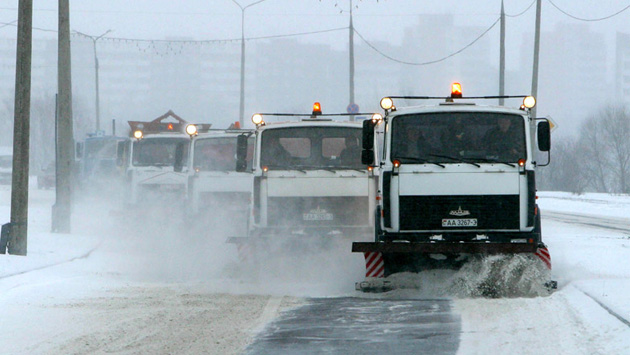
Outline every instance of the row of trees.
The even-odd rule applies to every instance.
[[[619,193],[630,194],[630,113],[625,106],[608,106],[587,119],[581,126],[577,137],[566,138],[558,140],[552,143],[552,160],[549,166],[539,170],[538,190],[566,191],[575,193],[592,192]]]

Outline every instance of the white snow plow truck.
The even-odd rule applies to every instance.
[[[247,227],[250,200],[252,189],[252,178],[251,167],[253,152],[253,130],[240,129],[237,122],[227,129],[215,129],[199,134],[196,125],[190,125],[186,127],[186,131],[192,139],[190,149],[188,163],[188,193],[187,214],[190,218],[194,218],[198,225],[205,229],[219,225],[228,225],[233,229],[245,232]],[[247,166],[245,171],[236,171],[236,160],[237,140],[240,135],[249,136],[246,162]],[[183,162],[178,162],[176,171],[181,171],[183,167]],[[211,229],[216,232],[216,228]]]
[[[386,111],[383,120],[364,121],[362,162],[378,171],[380,178],[377,195],[374,242],[353,242],[352,251],[364,254],[366,263],[366,279],[356,284],[357,291],[385,291],[397,287],[390,275],[406,272],[416,273],[434,269],[458,269],[471,260],[500,255],[521,260],[516,281],[533,274],[541,286],[554,288],[556,283],[550,280],[551,260],[541,235],[540,211],[536,205],[535,169],[549,164],[550,127],[549,120],[531,117],[530,110],[536,104],[533,96],[508,96],[462,97],[460,84],[455,83],[450,97],[391,96],[381,99],[381,107]],[[472,103],[469,99],[499,99],[523,98],[522,106],[515,109],[502,106],[483,106]],[[418,100],[440,99],[445,101],[429,106],[395,107],[393,99]],[[375,154],[372,138],[376,129],[384,129],[385,135],[381,154]]]
[[[254,253],[259,249],[269,253],[299,246],[319,248],[329,243],[337,243],[344,238],[349,244],[353,240],[370,240],[373,234],[376,185],[376,177],[372,168],[361,164],[362,122],[332,120],[331,116],[346,116],[350,114],[322,114],[320,103],[315,103],[312,114],[296,114],[266,113],[252,115],[252,122],[256,124],[253,167],[253,189],[248,237],[232,237],[227,242],[238,244],[241,259],[245,258],[242,251]],[[243,135],[239,140],[237,155],[237,163],[241,171],[246,168],[247,137]],[[268,116],[304,117],[299,121],[266,124],[263,119]],[[365,115],[371,118],[372,114],[355,113],[357,117]]]
[[[182,162],[183,166],[186,166],[190,137],[183,131],[188,123],[170,110],[166,113],[149,122],[135,121],[128,121],[131,129],[132,140],[120,152],[119,158],[126,168],[127,184],[127,190],[125,204],[132,206],[140,204],[156,205],[156,202],[168,206],[175,201],[183,203],[187,192],[188,176],[187,172],[176,166],[176,162]],[[197,128],[205,130],[210,129],[210,124],[196,124]],[[178,153],[183,156],[177,157]]]

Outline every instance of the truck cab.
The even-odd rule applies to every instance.
[[[208,217],[215,218],[224,224],[226,218],[230,218],[230,225],[235,227],[240,226],[246,227],[248,222],[249,206],[253,183],[252,168],[253,147],[254,139],[252,130],[238,129],[229,129],[225,130],[215,130],[204,133],[193,133],[188,162],[188,215],[194,218],[203,217],[206,222]],[[247,137],[246,171],[236,171],[236,161],[237,142],[239,136]]]
[[[125,162],[127,183],[126,204],[133,205],[144,203],[165,202],[163,203],[178,202],[183,203],[188,190],[188,177],[187,164],[189,148],[191,138],[183,131],[188,123],[169,110],[167,113],[149,122],[129,121],[131,129],[132,139],[122,154],[121,159]],[[176,161],[183,162],[181,170],[176,167]],[[174,122],[168,118],[175,118]]]
[[[250,240],[258,237],[284,239],[292,238],[302,239],[310,236],[355,239],[369,238],[373,234],[375,198],[377,180],[373,170],[361,164],[362,122],[335,121],[318,111],[317,103],[312,115],[277,114],[283,116],[295,116],[303,118],[299,121],[266,124],[263,117],[275,114],[253,115],[252,120],[256,126],[253,165],[253,188],[250,225],[248,236]],[[244,149],[240,149],[239,160],[244,159]]]

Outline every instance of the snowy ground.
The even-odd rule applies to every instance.
[[[30,189],[28,257],[0,255],[0,305],[3,317],[0,327],[0,353],[15,354],[130,353],[241,353],[263,327],[283,311],[307,302],[307,297],[335,297],[339,296],[401,298],[446,297],[426,286],[423,290],[364,296],[354,291],[354,281],[362,279],[363,256],[349,253],[349,242],[339,252],[284,260],[270,260],[265,268],[249,272],[244,278],[232,246],[223,243],[225,236],[218,228],[204,236],[183,226],[167,215],[148,221],[111,215],[111,206],[85,200],[73,213],[73,234],[50,234],[50,212],[55,192]],[[543,215],[555,213],[552,218],[543,218],[543,231],[553,259],[553,276],[559,283],[559,289],[549,297],[495,299],[458,297],[454,299],[455,310],[463,320],[459,354],[500,353],[541,354],[613,354],[630,353],[630,304],[627,300],[630,287],[630,197],[590,194],[579,196],[564,193],[542,192],[539,201]],[[0,185],[0,223],[8,222],[10,214],[10,189]],[[608,231],[600,226],[614,222],[618,229]],[[601,219],[594,224],[588,215]]]

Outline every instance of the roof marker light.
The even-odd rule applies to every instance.
[[[385,97],[381,99],[380,104],[381,108],[385,110],[389,110],[394,106],[393,101],[390,97]]]
[[[462,96],[462,87],[460,83],[454,83],[452,84],[451,93],[451,98],[461,98]]]
[[[383,120],[383,116],[382,115],[378,113],[374,113],[371,118],[372,122],[377,124],[381,122]]]
[[[322,113],[322,111],[321,106],[319,102],[315,102],[313,105],[312,115],[315,116],[321,115]]]
[[[398,168],[402,165],[401,164],[400,160],[396,159],[393,162],[393,163],[394,168]]]
[[[134,138],[138,139],[142,139],[143,137],[143,132],[140,130],[135,130],[133,134]]]

